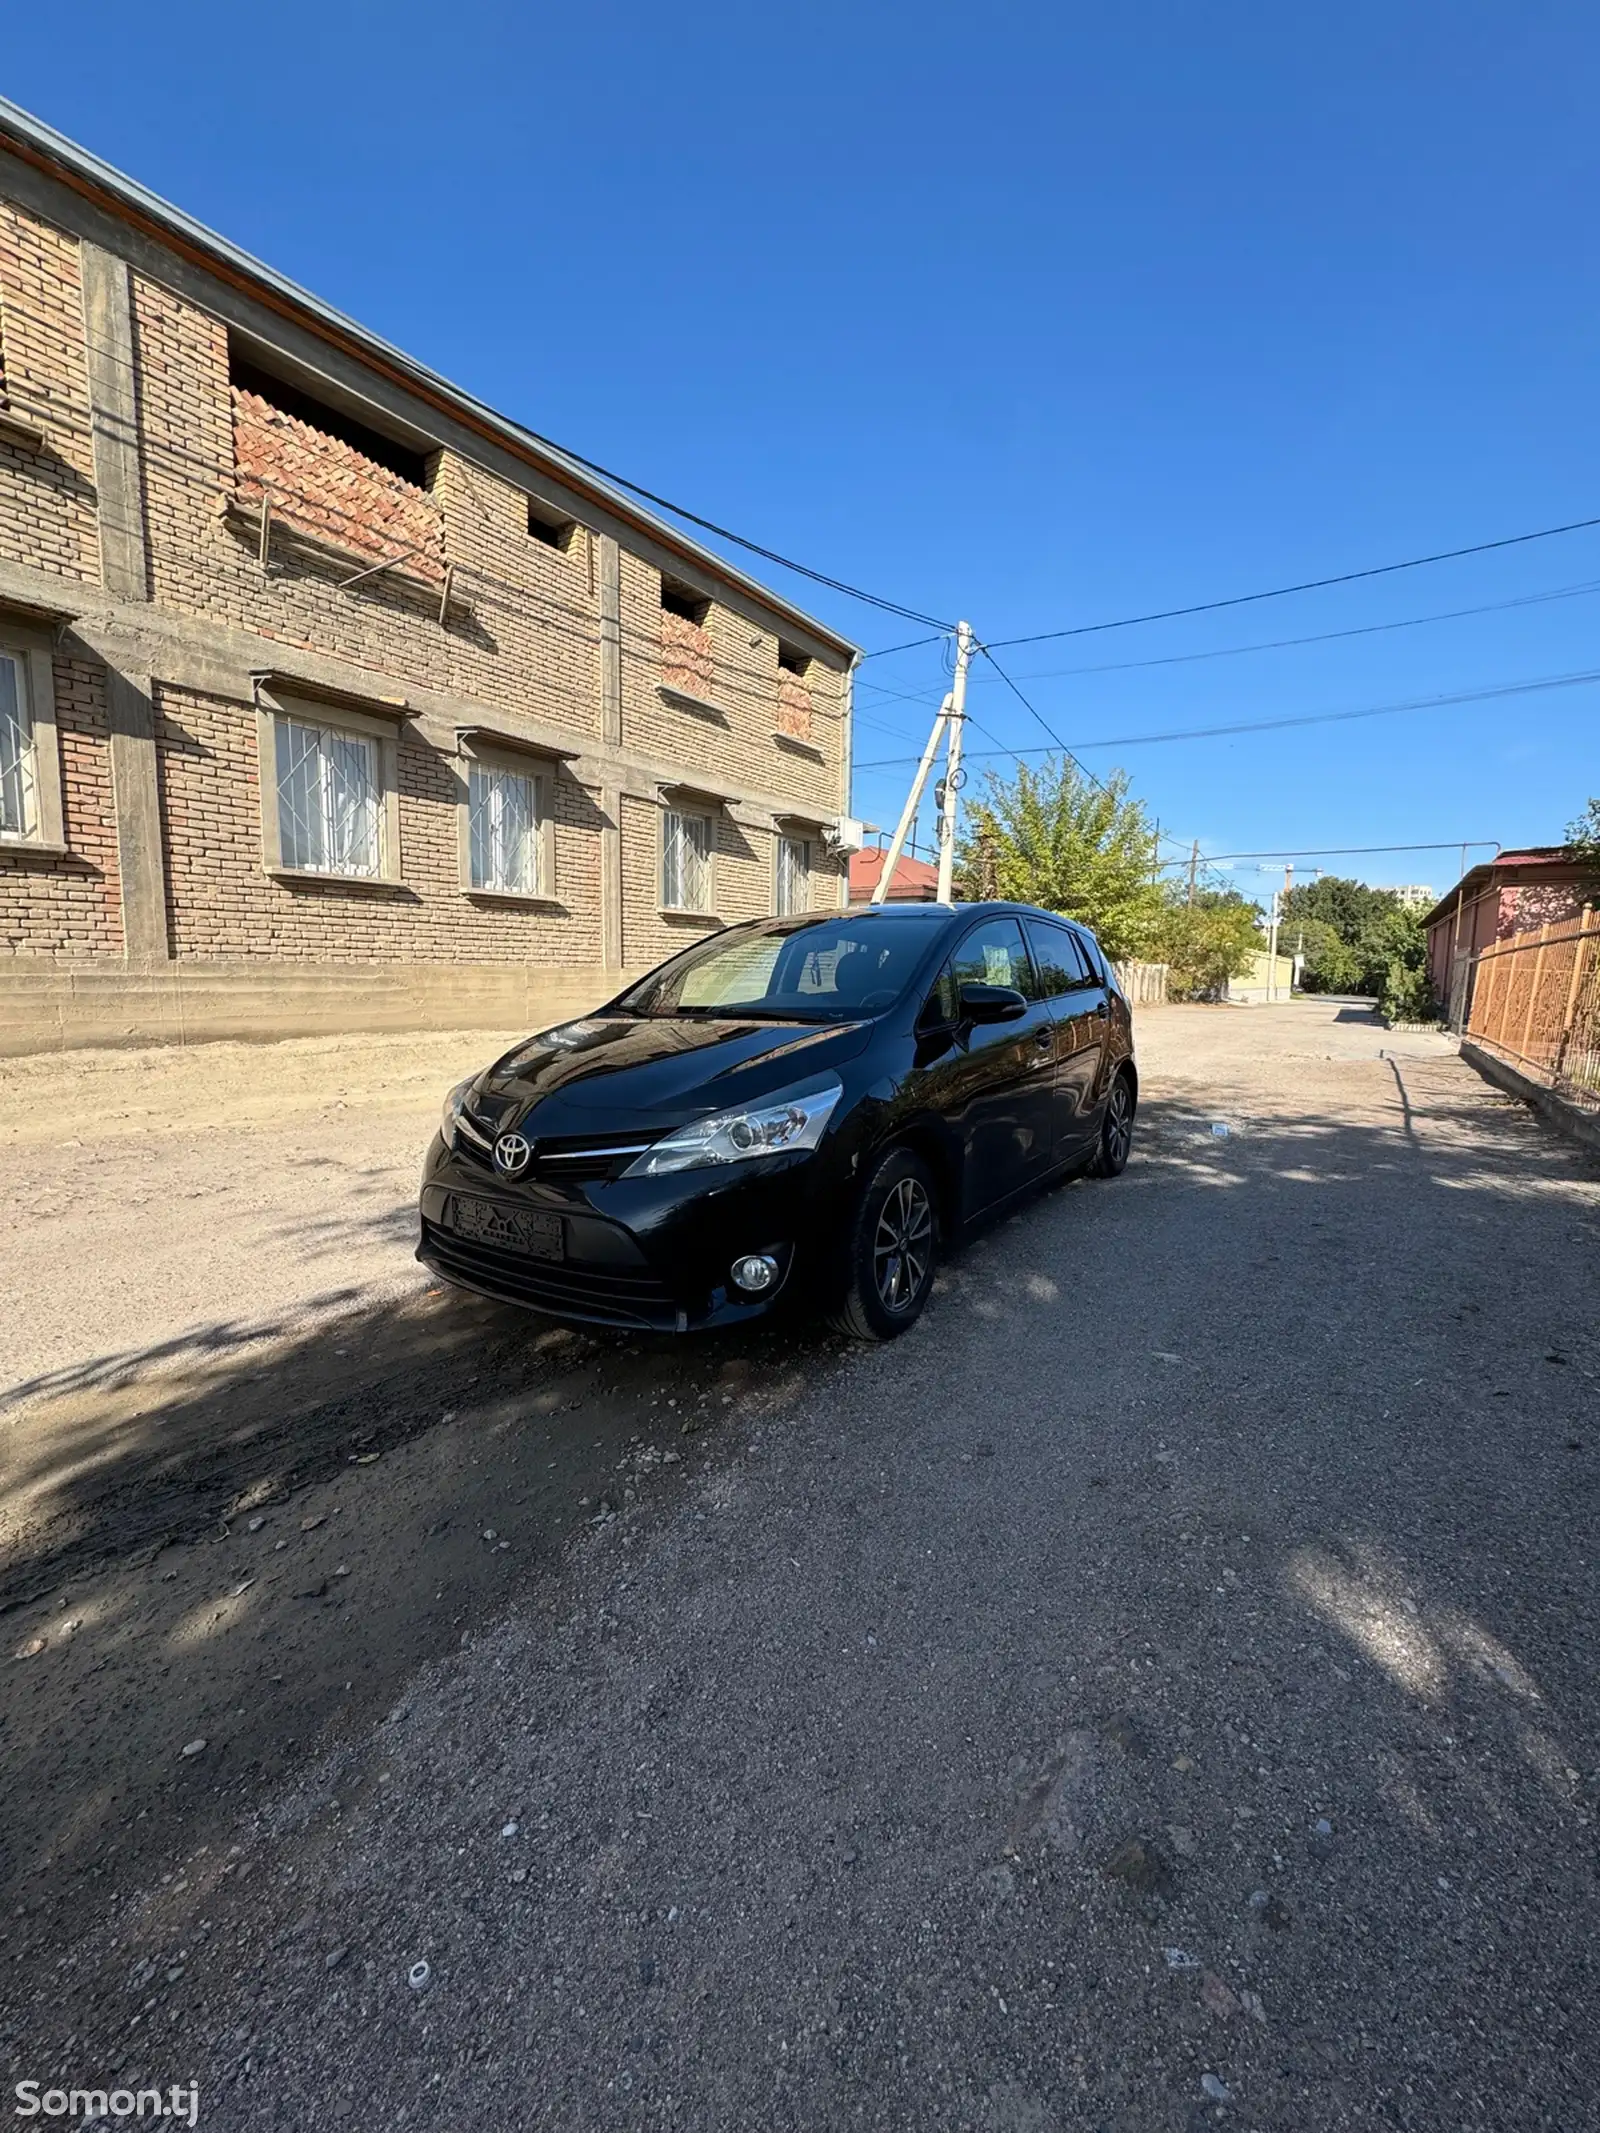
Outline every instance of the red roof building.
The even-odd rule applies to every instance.
[[[886,900],[893,903],[937,901],[937,868],[930,863],[902,854],[896,865]],[[852,904],[869,903],[880,878],[886,853],[883,849],[869,848],[851,854],[849,866],[849,899]]]
[[[1578,914],[1587,905],[1600,899],[1600,867],[1563,846],[1502,851],[1491,861],[1472,867],[1422,920],[1427,934],[1429,976],[1437,999],[1446,1005],[1451,1001],[1453,973],[1461,959],[1475,955],[1492,944]]]

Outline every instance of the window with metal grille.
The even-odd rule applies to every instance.
[[[810,845],[808,840],[783,835],[779,840],[777,854],[776,905],[778,915],[786,916],[806,910],[810,902]]]
[[[280,717],[275,726],[281,862],[285,867],[316,873],[374,878],[382,873],[382,811],[378,743],[365,735]]]
[[[22,660],[0,651],[0,835],[19,839],[33,836],[37,828],[37,801],[34,739],[26,691],[26,676]]]
[[[664,813],[662,902],[666,908],[708,913],[711,907],[712,821],[705,815],[669,809]]]
[[[474,763],[469,770],[470,881],[473,888],[511,894],[536,895],[540,893],[538,779],[530,774]]]

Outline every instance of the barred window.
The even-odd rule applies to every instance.
[[[365,735],[281,717],[276,721],[276,756],[281,864],[301,871],[377,879],[383,871],[383,819],[377,742]]]
[[[705,815],[669,809],[664,813],[662,902],[666,908],[709,913],[711,906],[712,821]]]
[[[538,780],[532,775],[476,763],[469,770],[470,884],[475,889],[533,896],[540,893]]]
[[[38,826],[35,743],[27,696],[24,662],[9,653],[0,652],[0,835],[21,839],[34,836]]]
[[[810,845],[808,840],[783,836],[779,839],[777,853],[776,907],[778,915],[785,916],[805,911],[810,905]]]

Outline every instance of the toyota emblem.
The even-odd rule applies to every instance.
[[[493,1158],[496,1169],[504,1176],[513,1178],[521,1175],[529,1165],[533,1151],[532,1143],[519,1132],[507,1132],[498,1138],[493,1149]]]

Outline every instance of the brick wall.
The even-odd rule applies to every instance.
[[[716,678],[712,635],[708,628],[674,612],[663,609],[661,613],[661,679],[666,686],[708,699],[713,698]]]
[[[796,806],[814,808],[823,816],[838,812],[840,737],[844,677],[814,660],[805,684],[779,667],[777,639],[722,603],[713,602],[704,625],[692,624],[660,607],[660,574],[641,559],[622,554],[623,739],[632,746],[647,747],[671,761],[698,768],[717,781],[746,784],[788,794]],[[786,748],[773,738],[780,730],[780,683],[791,681],[803,694],[810,721],[809,738]],[[717,718],[662,698],[662,684],[711,701]],[[708,644],[711,679],[704,682]],[[691,657],[697,680],[687,681]]]
[[[4,352],[4,401],[10,414],[46,432],[41,448],[0,439],[0,557],[70,578],[98,581],[100,568],[77,241],[0,199],[0,339]]]
[[[531,962],[553,967],[587,967],[600,961],[597,812],[594,797],[564,773],[550,780],[556,827],[555,908],[532,909],[475,899],[460,890],[456,763],[418,737],[403,736],[398,749],[402,883],[284,882],[263,873],[256,715],[251,706],[162,685],[158,692],[157,740],[168,873],[168,922],[177,959],[254,956],[326,962]],[[267,804],[276,804],[269,773]]]
[[[808,743],[813,740],[814,707],[810,690],[804,680],[780,668],[775,729],[793,739]]]
[[[0,955],[57,958],[122,955],[123,945],[120,887],[103,670],[91,662],[58,656],[54,669],[66,855],[0,852]]]
[[[580,525],[558,544],[531,536],[524,489],[449,449],[433,456],[426,490],[229,379],[228,333],[218,320],[147,272],[132,274],[132,300],[150,596],[166,643],[187,618],[262,641],[264,666],[277,646],[323,656],[372,673],[386,693],[433,692],[597,742],[601,732],[597,538]],[[598,800],[565,770],[551,777],[556,823],[556,902],[537,909],[475,901],[459,890],[456,760],[408,725],[400,749],[401,885],[287,885],[263,872],[254,707],[160,681],[157,692],[159,790],[167,861],[167,922],[176,965],[240,958],[298,964],[484,964],[592,970],[602,961]],[[621,558],[622,746],[718,783],[767,792],[822,817],[837,811],[842,675],[814,660],[805,682],[779,667],[776,636],[714,599],[702,626],[663,611],[658,568],[624,548]],[[78,239],[0,200],[0,389],[14,414],[48,432],[43,451],[0,441],[0,559],[97,584],[100,570]],[[59,723],[69,855],[0,859],[0,952],[19,958],[119,958],[123,944],[103,672],[90,658],[60,661]],[[624,965],[637,969],[675,951],[699,929],[659,915],[658,808],[630,798],[622,809]],[[717,906],[729,920],[771,908],[773,834],[723,814],[717,821]],[[260,568],[255,511],[269,483],[274,517],[268,569]],[[835,902],[837,874],[814,843],[813,901]],[[354,568],[416,546],[401,568],[346,588]],[[713,717],[662,700],[663,682],[711,702]],[[442,625],[439,597],[448,568],[452,592]]]

